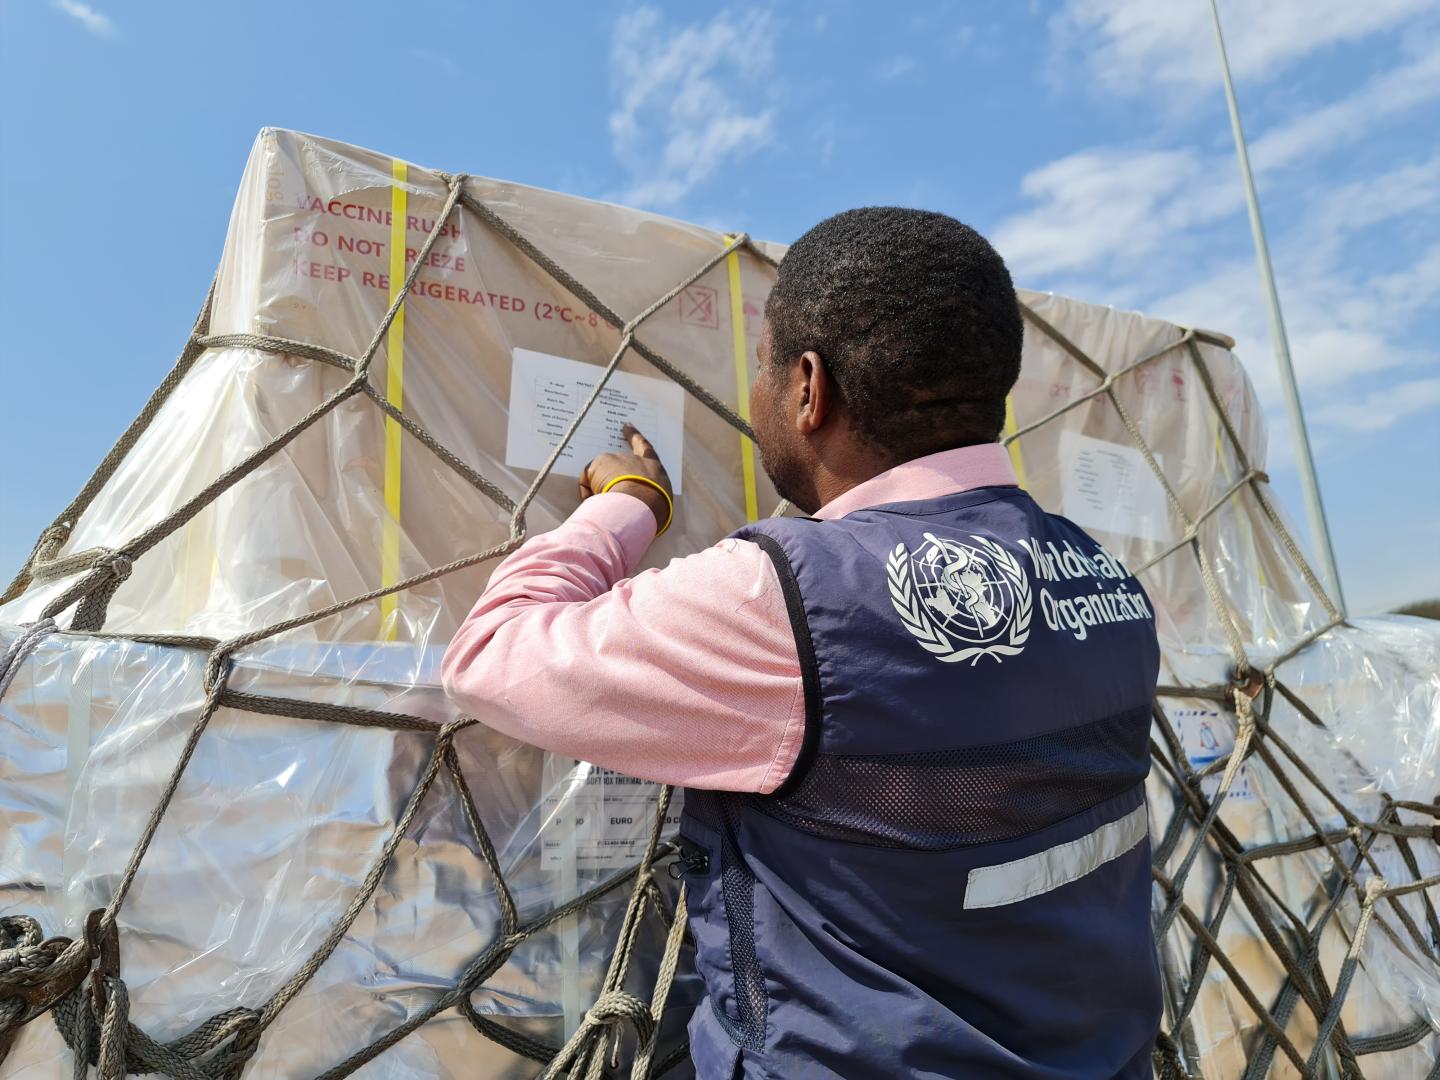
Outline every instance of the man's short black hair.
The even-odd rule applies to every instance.
[[[1005,398],[1019,375],[1023,327],[1011,277],[998,252],[974,229],[942,213],[893,207],[871,207],[847,211],[820,222],[789,247],[766,305],[772,362],[788,366],[810,349],[820,355],[860,436],[897,462],[960,446],[996,440],[1004,424]]]

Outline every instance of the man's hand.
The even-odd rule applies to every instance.
[[[632,447],[632,454],[612,452],[599,455],[586,466],[580,477],[579,488],[582,500],[602,491],[617,477],[629,475],[642,476],[661,486],[673,501],[673,491],[669,477],[652,444],[631,424],[626,423],[621,431]],[[663,529],[670,517],[671,508],[665,497],[648,484],[623,480],[608,489],[633,496],[646,504],[655,515],[658,529]]]

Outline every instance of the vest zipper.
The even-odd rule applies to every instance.
[[[704,848],[682,837],[678,839],[679,858],[669,866],[669,873],[672,879],[678,880],[690,875],[704,875],[709,873],[709,854]]]

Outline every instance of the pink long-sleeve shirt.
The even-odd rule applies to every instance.
[[[803,740],[805,705],[797,647],[775,567],[757,544],[734,539],[631,577],[657,532],[654,516],[644,502],[614,491],[588,499],[557,529],[528,541],[501,564],[448,648],[441,667],[446,691],[466,712],[499,731],[545,749],[649,780],[697,788],[770,793],[790,774]],[[974,488],[1016,483],[1007,453],[997,444],[983,444],[915,459],[864,482],[822,507],[814,516],[833,520],[869,506],[933,498]]]

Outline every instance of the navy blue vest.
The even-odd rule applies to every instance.
[[[1072,522],[1045,513],[1020,488],[1004,486],[867,509],[838,520],[771,519],[737,531],[772,557],[786,597],[802,667],[807,719],[803,751],[784,787],[769,797],[688,790],[680,834],[698,968],[708,991],[690,1024],[692,1054],[700,1080],[842,1078],[1148,1078],[1162,1002],[1150,927],[1150,862],[1143,789],[1159,653],[1149,600],[1129,572]]]

